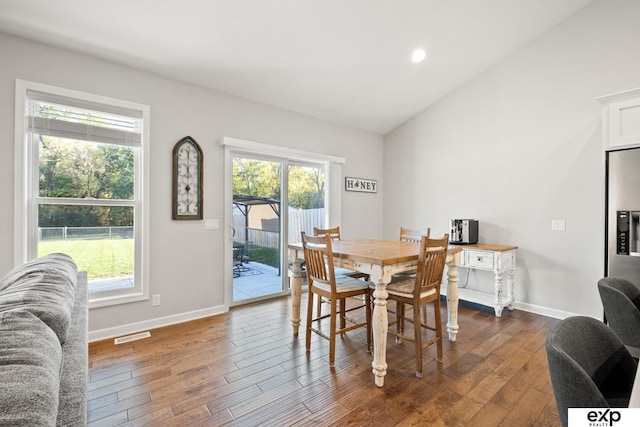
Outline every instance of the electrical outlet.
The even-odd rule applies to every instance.
[[[551,226],[551,230],[554,231],[565,231],[565,220],[552,220]]]
[[[155,294],[157,295],[152,295],[152,306],[159,306],[161,303],[161,295],[159,294]]]

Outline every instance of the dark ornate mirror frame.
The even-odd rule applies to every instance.
[[[172,209],[172,218],[175,220],[203,220],[203,153],[198,143],[191,136],[186,136],[176,143],[173,150],[173,162]]]

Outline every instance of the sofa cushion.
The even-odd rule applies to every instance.
[[[0,426],[40,426],[55,425],[58,409],[60,374],[62,362],[62,352],[60,343],[55,333],[37,317],[29,311],[19,310],[10,310],[0,313],[0,397]]]
[[[26,263],[12,270],[0,282],[0,313],[6,311],[20,308],[29,311],[39,318],[54,331],[58,338],[60,343],[64,343],[68,333],[74,301],[74,293],[77,277],[77,267],[70,257],[63,254],[51,254]]]

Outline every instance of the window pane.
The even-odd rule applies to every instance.
[[[38,257],[51,253],[60,252],[70,255],[76,263],[79,271],[87,271],[89,282],[89,292],[95,292],[133,287],[134,263],[134,252],[133,207],[51,205],[41,204],[38,210]]]
[[[289,190],[288,196],[289,204],[289,243],[301,242],[301,230],[308,234],[313,234],[313,227],[324,228],[325,210],[325,172],[323,167],[319,166],[289,165],[289,172],[288,180]]]
[[[134,148],[116,145],[45,136],[39,135],[39,197],[48,197],[111,199],[132,200],[134,193]]]

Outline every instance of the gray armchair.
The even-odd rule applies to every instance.
[[[633,283],[621,278],[606,277],[599,280],[598,285],[598,290],[603,304],[606,322],[627,347],[633,357],[640,358],[640,290]]]
[[[546,347],[552,386],[561,422],[564,427],[568,427],[568,408],[589,408],[628,407],[630,397],[637,368],[637,363],[617,336],[607,325],[593,318],[581,316],[576,316],[562,320],[547,336]]]

